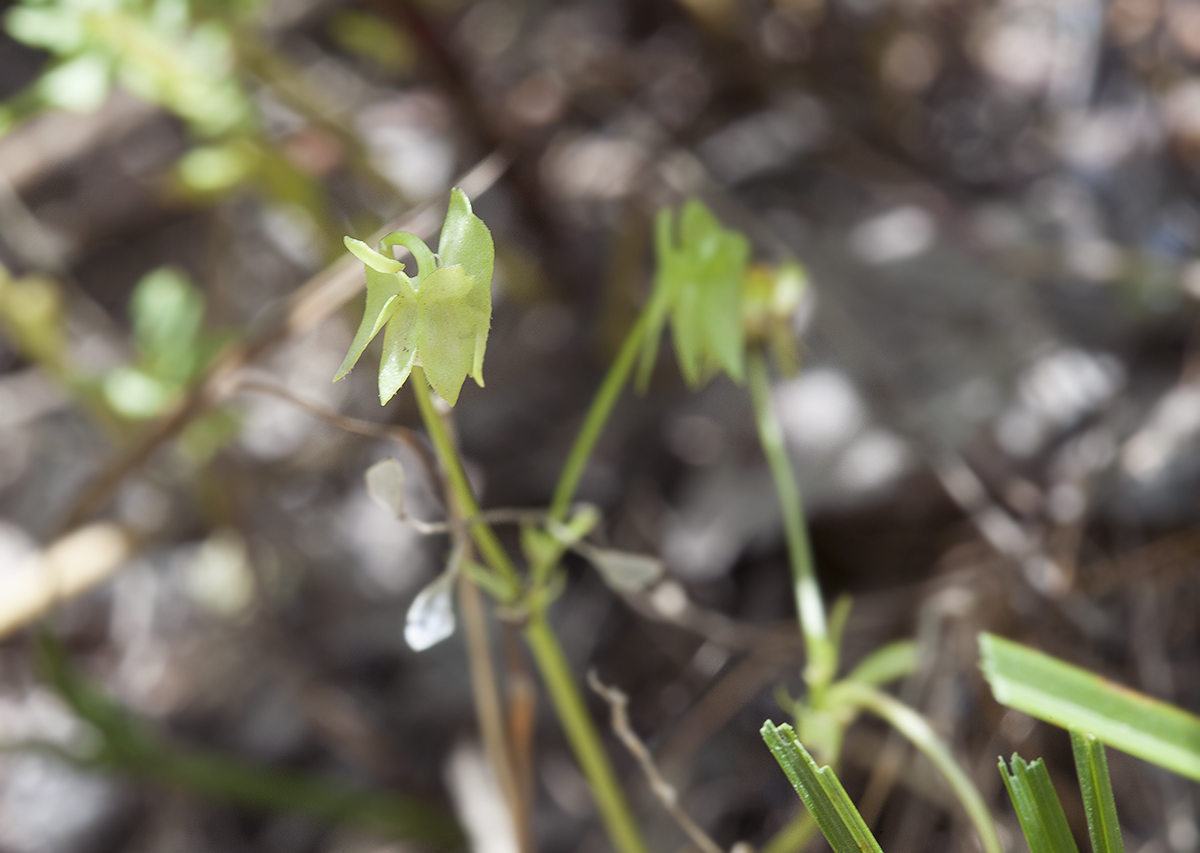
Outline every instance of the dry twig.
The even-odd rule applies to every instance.
[[[697,847],[704,853],[725,853],[695,822],[678,803],[678,795],[674,787],[663,778],[647,748],[630,726],[627,713],[628,697],[619,689],[606,686],[599,680],[594,671],[589,671],[587,678],[589,686],[609,704],[611,711],[611,724],[614,732],[638,762],[654,793],[666,810]]]

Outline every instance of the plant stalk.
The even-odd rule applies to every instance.
[[[534,610],[523,632],[549,693],[557,714],[588,783],[613,844],[620,853],[649,853],[573,677],[556,635],[540,610]],[[479,508],[464,471],[456,448],[434,407],[429,386],[421,368],[414,367],[411,377],[420,412],[446,475],[453,498],[467,518],[478,517]],[[480,553],[491,569],[519,590],[520,582],[514,565],[490,526],[481,522],[471,524],[471,535]]]
[[[646,846],[576,684],[558,639],[543,613],[537,612],[531,615],[524,629],[524,635],[541,672],[556,711],[590,787],[613,844],[620,853],[649,853]]]
[[[825,610],[811,552],[800,489],[787,450],[784,435],[770,398],[770,381],[762,351],[753,347],[747,354],[747,376],[760,443],[768,462],[780,502],[792,572],[795,598],[801,630],[804,636],[808,661],[805,671],[805,679],[815,702],[836,674],[837,652],[829,633]]]
[[[464,470],[456,447],[434,406],[431,396],[431,390],[421,367],[414,367],[410,376],[421,416],[446,475],[453,499],[457,502],[465,519],[475,519],[479,514],[479,507]],[[520,581],[515,567],[490,526],[484,523],[470,523],[470,533],[480,553],[490,568],[498,574],[514,591],[519,589]]]
[[[549,516],[553,521],[562,522],[566,520],[567,513],[592,452],[635,365],[648,323],[648,312],[643,310],[626,336],[617,355],[593,401],[568,456],[551,502]]]

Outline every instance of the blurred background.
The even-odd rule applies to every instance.
[[[805,365],[774,392],[805,494],[825,593],[855,596],[846,636],[847,664],[892,638],[918,637],[923,667],[899,689],[949,739],[996,811],[1011,850],[1024,849],[994,767],[998,754],[1046,755],[1056,781],[1074,787],[1067,735],[997,706],[976,672],[975,632],[992,629],[1194,710],[1199,708],[1200,300],[1200,2],[1190,0],[181,0],[30,0],[5,4],[0,42],[0,802],[0,852],[314,851],[376,853],[431,849],[500,807],[481,758],[461,635],[419,654],[406,647],[401,626],[412,597],[441,570],[446,544],[396,521],[368,500],[362,474],[376,460],[408,453],[385,429],[419,423],[408,391],[379,408],[372,349],[346,381],[331,383],[361,313],[361,265],[347,263],[341,241],[392,224],[435,243],[450,186],[463,185],[496,239],[495,311],[483,390],[468,383],[454,412],[463,448],[485,506],[544,506],[586,407],[650,283],[653,213],[695,195],[750,239],[761,262],[802,261],[813,284],[797,328]],[[579,563],[553,613],[574,666],[628,692],[632,719],[687,808],[721,845],[765,843],[800,807],[757,733],[764,718],[785,719],[776,689],[798,692],[801,660],[776,501],[744,391],[723,378],[689,394],[666,347],[647,396],[625,395],[586,475],[580,496],[601,505],[615,546],[664,557],[669,578],[648,594],[621,598]],[[889,853],[976,849],[963,815],[925,764],[904,771],[886,728],[861,721],[848,738],[843,777]],[[1115,752],[1109,758],[1131,852],[1196,851],[1196,787]],[[543,851],[603,851],[607,844],[553,715],[542,705],[536,718],[536,835]],[[615,739],[611,750],[656,850],[688,849]],[[442,512],[430,485],[413,476],[409,504],[425,519]],[[524,669],[520,647],[497,625],[513,673]],[[513,850],[496,831],[472,842],[487,853]],[[395,830],[404,809],[421,816],[417,838]],[[55,640],[39,640],[29,624],[47,612]]]

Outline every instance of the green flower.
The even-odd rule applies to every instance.
[[[422,366],[432,388],[449,403],[455,404],[465,378],[470,375],[483,387],[482,367],[491,317],[491,283],[494,261],[494,245],[488,228],[473,214],[467,196],[458,188],[452,190],[449,208],[439,242],[440,256],[435,256],[422,240],[407,232],[394,232],[381,239],[378,253],[361,241],[345,237],[346,248],[366,265],[367,296],[364,317],[335,381],[348,374],[372,339],[383,329],[383,354],[379,375],[380,403],[386,403],[404,383],[414,366]],[[403,274],[404,265],[392,258],[392,246],[401,245],[411,250],[419,269],[415,279]]]
[[[742,382],[745,340],[742,322],[742,285],[750,253],[749,242],[739,233],[725,229],[702,203],[694,199],[687,201],[677,224],[672,210],[661,210],[656,221],[656,250],[658,266],[637,382],[644,389],[657,356],[661,330],[670,316],[676,355],[682,374],[692,388],[700,387],[722,369],[737,382]]]

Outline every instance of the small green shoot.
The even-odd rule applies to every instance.
[[[1061,804],[1042,759],[1028,763],[1014,753],[1011,760],[1011,770],[1000,758],[999,769],[1012,801],[1031,853],[1079,853],[1071,833]]]
[[[778,726],[768,720],[760,730],[764,740],[810,812],[835,853],[882,853],[881,848],[842,786],[835,773],[829,766],[819,767],[798,739],[790,725],[785,724]]]
[[[1200,780],[1200,717],[1107,680],[1087,671],[994,635],[980,634],[981,667],[998,702],[1064,728],[1076,727],[1091,732],[1101,742],[1195,780]]]
[[[415,366],[421,366],[432,388],[451,405],[456,403],[464,380],[469,374],[483,387],[483,362],[491,318],[491,283],[495,250],[489,229],[473,213],[467,196],[457,187],[453,192],[439,243],[440,257],[433,254],[422,240],[406,232],[394,232],[381,239],[378,253],[363,242],[346,237],[346,248],[366,265],[367,295],[364,317],[335,380],[348,374],[372,339],[384,329],[383,352],[379,375],[380,404],[387,402],[407,380]],[[390,255],[395,244],[410,249],[419,267],[416,277],[403,275],[404,266]]]
[[[1094,735],[1072,728],[1070,732],[1075,761],[1086,814],[1093,853],[1124,853],[1124,849],[1107,764],[1104,746]]]

